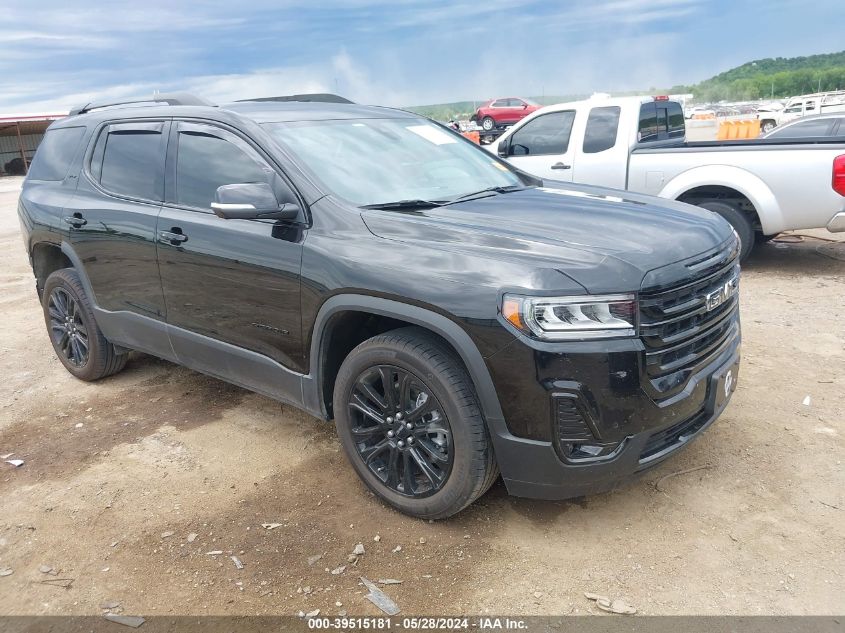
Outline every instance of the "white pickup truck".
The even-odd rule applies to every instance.
[[[746,258],[755,244],[786,230],[826,227],[831,232],[845,231],[845,144],[840,140],[766,140],[685,142],[685,119],[680,104],[662,97],[630,97],[587,100],[544,107],[524,119],[486,148],[523,170],[544,179],[582,183],[633,191],[691,203],[719,213],[733,225],[742,242],[742,257]]]
[[[845,91],[837,91],[835,92],[819,93],[797,96],[790,99],[783,108],[777,111],[763,111],[758,113],[758,118],[761,123],[761,131],[765,133],[769,132],[776,127],[793,120],[807,116],[840,112],[845,112]]]

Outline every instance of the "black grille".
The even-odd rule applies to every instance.
[[[555,409],[555,416],[557,436],[561,442],[572,443],[595,442],[595,438],[590,430],[577,406],[574,398],[566,397],[557,397],[554,399]]]
[[[648,440],[640,456],[640,462],[646,462],[668,449],[683,444],[702,428],[707,421],[708,417],[706,411],[702,411],[692,417],[653,434]]]
[[[640,292],[640,335],[646,347],[646,373],[658,398],[671,396],[683,388],[692,373],[721,351],[737,330],[738,312],[738,293],[734,293],[727,301],[712,309],[708,309],[706,295],[718,292],[734,279],[739,279],[739,265],[736,250],[732,247],[687,265],[690,275],[686,280],[667,289]]]

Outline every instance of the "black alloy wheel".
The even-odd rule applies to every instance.
[[[453,444],[452,431],[444,409],[427,385],[417,376],[401,367],[379,364],[366,369],[355,379],[348,405],[351,434],[358,454],[366,466],[386,487],[403,496],[417,498],[427,497],[439,491],[448,479],[453,463]]]
[[[82,313],[76,300],[63,287],[55,287],[50,294],[48,307],[50,334],[56,349],[73,367],[82,367],[87,363],[89,356],[89,345],[88,330],[82,320]]]
[[[119,372],[126,364],[128,355],[124,351],[120,352],[113,344],[106,339],[96,320],[92,302],[85,290],[79,274],[71,267],[52,272],[44,282],[41,298],[42,308],[49,337],[55,352],[62,365],[75,377],[87,381],[93,381]]]

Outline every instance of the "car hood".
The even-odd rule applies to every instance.
[[[496,261],[554,270],[565,275],[591,293],[639,290],[646,273],[715,248],[732,237],[731,226],[715,213],[685,204],[632,193],[589,186],[546,181],[543,186],[413,212],[365,211],[361,217],[375,236],[470,255],[489,257]]]

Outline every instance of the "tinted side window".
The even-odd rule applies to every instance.
[[[788,138],[811,137],[823,137],[828,135],[835,119],[817,119],[815,120],[803,121],[775,131],[770,134],[768,138]]]
[[[657,140],[658,135],[657,114],[657,109],[655,103],[646,103],[641,106],[640,112],[638,132],[638,142],[647,142]]]
[[[178,141],[176,175],[176,202],[180,205],[208,209],[213,201],[218,187],[231,184],[268,182],[268,172],[244,151],[232,143],[220,138],[198,132],[180,132]]]
[[[591,109],[587,122],[583,147],[583,153],[598,153],[613,147],[616,143],[621,108],[617,106],[610,107],[596,107]]]
[[[575,116],[575,111],[563,111],[546,114],[530,121],[514,133],[510,140],[511,154],[516,156],[527,155],[562,154],[566,153]]]
[[[131,197],[157,201],[162,199],[158,178],[160,164],[163,158],[161,131],[145,130],[109,130],[103,150],[102,166],[100,168],[100,182],[103,187],[111,192]]]
[[[39,146],[29,170],[29,178],[37,180],[62,181],[66,175],[78,148],[85,131],[85,127],[71,127],[48,130]]]

